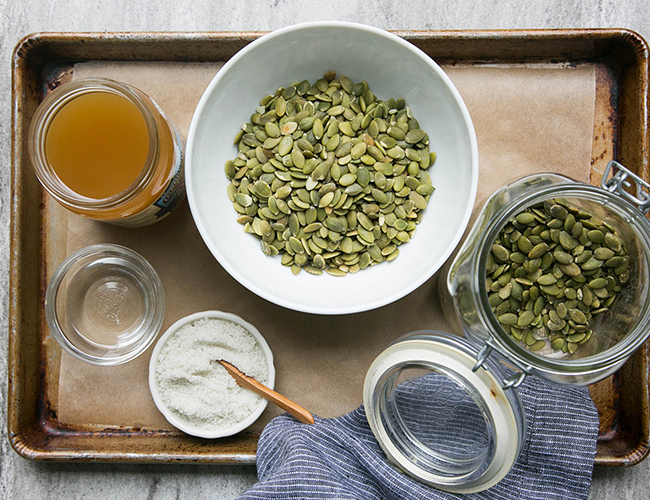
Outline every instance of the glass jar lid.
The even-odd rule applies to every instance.
[[[414,478],[442,490],[459,493],[470,493],[484,490],[498,483],[514,465],[525,439],[525,417],[521,403],[515,391],[503,389],[505,374],[495,361],[487,359],[480,368],[477,364],[478,349],[465,339],[439,332],[427,331],[409,334],[397,340],[378,356],[369,369],[364,384],[364,406],[370,427],[390,463]]]

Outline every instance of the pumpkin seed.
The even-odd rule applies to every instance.
[[[551,348],[555,351],[557,351],[562,350],[562,346],[563,348],[566,342],[564,338],[557,338],[551,342]]]
[[[604,235],[602,231],[598,230],[590,230],[592,231],[588,231],[587,236],[589,240],[593,243],[600,244],[604,242]]]
[[[587,319],[585,315],[581,310],[577,309],[569,309],[568,312],[570,318],[576,323],[581,324],[585,324],[587,323]]]
[[[512,289],[512,285],[513,284],[509,283],[508,284],[501,288],[498,292],[500,298],[504,300],[511,296]]]
[[[557,282],[557,279],[551,274],[547,274],[542,276],[536,281],[541,285],[551,285]]]
[[[560,205],[555,205],[551,206],[550,210],[550,214],[556,219],[563,220],[565,220],[568,214],[568,212],[565,208]]]
[[[569,264],[573,262],[573,258],[570,254],[558,249],[557,249],[553,252],[553,256],[558,263],[561,264],[565,265]]]
[[[594,257],[591,257],[591,258],[581,265],[582,270],[587,271],[591,271],[603,266],[604,262]]]
[[[539,339],[541,340],[537,340],[531,345],[529,345],[529,349],[532,351],[538,351],[540,350],[546,346],[546,341]]]
[[[593,254],[595,258],[601,260],[606,261],[612,258],[615,254],[613,250],[609,248],[605,247],[600,247],[595,250]]]
[[[529,239],[524,236],[520,236],[522,237],[519,237],[516,243],[517,243],[517,247],[522,253],[527,254],[532,250],[533,246]]]
[[[519,316],[518,318],[517,325],[521,327],[524,327],[530,325],[535,318],[535,314],[531,311],[523,311]]]
[[[506,248],[500,245],[496,244],[492,246],[492,253],[497,260],[501,262],[504,262],[508,260],[510,254]]]
[[[616,268],[620,266],[625,262],[624,257],[620,256],[615,256],[611,258],[607,260],[606,260],[605,264],[607,267],[611,267]]]
[[[621,240],[616,236],[611,233],[607,233],[604,237],[604,243],[612,250],[616,252],[620,251],[622,247]]]
[[[549,246],[545,243],[539,243],[532,248],[528,255],[529,259],[535,259],[539,258],[544,255],[547,251]]]
[[[498,317],[499,322],[504,325],[513,325],[517,324],[518,318],[519,317],[515,314],[511,313],[507,313]]]
[[[604,278],[600,277],[592,280],[588,283],[589,287],[593,290],[604,288],[607,284],[607,280]]]
[[[529,212],[523,212],[519,214],[516,217],[517,222],[524,225],[528,225],[534,222],[535,218],[533,214]]]

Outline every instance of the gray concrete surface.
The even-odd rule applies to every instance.
[[[49,464],[28,462],[14,453],[6,438],[6,402],[8,286],[8,237],[10,201],[10,65],[13,47],[24,35],[37,31],[195,31],[270,30],[301,22],[319,20],[341,20],[361,22],[386,29],[592,28],[597,27],[630,28],[650,40],[650,11],[646,0],[458,0],[322,0],[317,2],[294,0],[198,0],[194,2],[178,0],[0,0],[0,212],[0,381],[0,419],[2,426],[0,441],[0,497],[10,499],[116,499],[121,498],[161,500],[168,499],[233,499],[256,481],[254,467],[230,466],[188,466],[84,464]],[[650,460],[628,469],[595,469],[590,499],[596,500],[645,499],[650,498]]]

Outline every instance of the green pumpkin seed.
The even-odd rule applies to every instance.
[[[604,237],[604,242],[607,247],[616,252],[620,251],[622,247],[621,240],[616,236],[611,233],[607,233]]]
[[[581,270],[579,266],[574,263],[570,263],[572,264],[564,265],[560,265],[558,266],[562,273],[563,273],[569,276],[574,277],[578,276],[581,274]]]
[[[510,297],[512,290],[512,284],[510,283],[506,283],[508,284],[502,287],[498,292],[499,296],[502,300],[504,300]]]
[[[398,141],[404,141],[405,139],[405,132],[401,129],[400,128],[395,126],[396,127],[389,127],[387,131],[387,134],[394,139]]]
[[[411,144],[415,144],[421,141],[422,141],[426,134],[423,130],[419,129],[411,129],[406,135],[404,139],[407,143]]]
[[[561,324],[562,322],[562,318],[560,318],[558,314],[554,309],[550,310],[548,314],[549,318],[549,320],[553,322],[554,323]]]
[[[517,264],[521,264],[526,261],[526,257],[523,253],[519,252],[514,252],[510,254],[510,260],[515,263]]]
[[[517,222],[524,225],[528,225],[534,222],[535,218],[533,214],[529,212],[523,212],[519,214],[516,217]]]
[[[531,324],[532,322],[535,318],[535,314],[531,311],[523,311],[519,316],[517,321],[517,325],[520,327],[525,327]]]
[[[278,153],[280,156],[284,156],[288,154],[291,150],[293,146],[293,138],[289,135],[283,137],[278,145]]]
[[[606,261],[612,258],[615,254],[613,250],[609,248],[605,247],[601,247],[599,248],[598,248],[594,251],[593,256],[597,259]]]
[[[589,240],[593,243],[600,244],[604,242],[605,235],[599,230],[590,230],[592,231],[588,231],[587,236]]]
[[[551,342],[551,348],[555,351],[561,351],[564,346],[566,341],[562,338],[557,338]]]
[[[557,249],[553,252],[553,256],[558,263],[561,264],[565,265],[570,264],[574,261],[572,255],[561,250]]]
[[[585,339],[586,335],[585,333],[577,333],[567,336],[567,339],[569,342],[578,343]]]
[[[597,278],[592,280],[588,283],[589,287],[593,290],[601,289],[607,286],[607,281],[606,279],[601,277],[602,278]]]
[[[524,236],[520,236],[522,237],[519,237],[516,243],[517,243],[517,248],[523,253],[527,255],[531,250],[532,250],[533,246],[529,239]]]
[[[506,248],[500,245],[496,244],[492,246],[492,253],[497,260],[501,262],[506,262],[508,259],[510,254]]]
[[[537,340],[531,345],[529,345],[529,349],[532,351],[538,351],[545,347],[546,345],[546,341],[542,340]]]
[[[416,188],[416,192],[422,196],[428,196],[432,194],[433,193],[435,189],[433,186],[426,184],[422,184]]]
[[[623,256],[614,256],[607,260],[606,259],[605,265],[608,267],[616,268],[624,264],[625,261]]]
[[[548,274],[540,277],[537,281],[540,285],[551,285],[557,282],[557,278],[555,278],[552,274]]]
[[[346,228],[346,224],[340,219],[335,217],[329,216],[331,217],[327,217],[323,223],[323,225],[332,231],[339,233],[345,232]]]
[[[560,289],[557,285],[553,284],[554,285],[548,285],[544,286],[544,285],[540,286],[540,290],[546,294],[552,296],[556,296],[560,293]]]
[[[580,266],[582,270],[587,271],[591,271],[603,266],[604,262],[594,257],[592,257]]]
[[[563,248],[567,250],[571,250],[575,248],[576,247],[578,243],[570,234],[565,231],[561,231],[559,237],[559,241]]]
[[[384,260],[384,256],[381,253],[381,252],[380,248],[376,245],[372,245],[368,248],[368,252],[373,261],[380,263]]]
[[[542,257],[548,250],[548,245],[545,243],[539,243],[532,248],[528,254],[529,259],[536,259]]]
[[[558,219],[564,221],[568,215],[568,211],[562,206],[557,204],[550,207],[550,214],[556,219]]]
[[[374,188],[371,191],[372,198],[378,202],[379,204],[383,204],[388,202],[388,198],[386,194],[382,191],[378,189]]]
[[[504,325],[513,325],[517,324],[518,318],[519,317],[515,314],[511,313],[507,313],[498,317],[499,322]]]
[[[569,316],[575,323],[580,324],[585,324],[587,323],[587,319],[585,315],[581,310],[577,309],[569,309],[568,312]]]

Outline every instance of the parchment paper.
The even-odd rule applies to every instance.
[[[259,328],[275,355],[276,389],[323,418],[337,416],[356,408],[362,401],[363,380],[371,362],[388,344],[401,335],[419,329],[451,330],[441,312],[437,296],[437,275],[401,300],[375,311],[331,317],[294,312],[267,302],[245,289],[225,272],[203,244],[190,215],[186,202],[175,213],[156,225],[135,230],[114,227],[69,214],[68,253],[93,243],[110,242],[128,246],[145,257],[160,275],[166,295],[167,307],[162,331],[183,316],[209,308],[235,313]],[[589,181],[595,98],[595,75],[592,67],[530,68],[477,66],[445,68],[467,105],[477,131],[480,161],[479,185],[475,215],[489,195],[505,182],[528,173],[551,171],[565,174],[577,180]],[[104,426],[132,426],[159,429],[172,429],[155,407],[147,383],[150,350],[132,362],[116,367],[102,368],[86,364],[62,353],[57,414],[62,424],[96,424]],[[186,135],[195,105],[220,64],[116,63],[85,63],[74,66],[74,77],[103,76],[130,83],[151,95]],[[281,410],[270,405],[253,429],[259,430]]]

